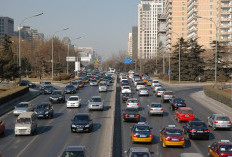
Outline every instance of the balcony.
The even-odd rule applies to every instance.
[[[228,36],[232,33],[228,32],[220,32],[221,35],[225,35]]]
[[[221,3],[221,7],[224,8],[230,8],[231,6],[231,4],[227,3],[229,4],[225,3]]]
[[[192,8],[196,6],[196,7],[200,4],[197,2],[193,2],[192,4],[188,6],[188,11],[187,9],[188,13]]]
[[[222,22],[223,21],[231,21],[231,18],[220,18]]]
[[[228,25],[220,25],[221,28],[230,28],[230,27],[229,23]]]
[[[197,27],[197,21],[195,21],[191,23],[187,26],[187,27],[189,31],[189,27],[190,28],[193,26]]]

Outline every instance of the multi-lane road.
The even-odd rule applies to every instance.
[[[14,127],[16,118],[13,114],[12,111],[0,117],[6,124],[5,136],[0,137],[0,152],[3,157],[27,157],[31,156],[38,157],[57,157],[62,153],[66,146],[73,145],[83,145],[87,147],[90,155],[93,157],[105,157],[112,156],[117,157],[124,156],[123,152],[134,146],[148,147],[154,153],[153,156],[158,157],[175,157],[184,152],[198,152],[207,157],[207,146],[213,142],[223,139],[232,139],[232,131],[220,130],[213,131],[210,127],[210,140],[186,140],[186,147],[184,148],[174,147],[162,148],[159,141],[159,131],[164,127],[170,124],[175,124],[177,127],[182,128],[184,123],[178,123],[174,117],[174,112],[169,109],[169,103],[163,103],[164,111],[164,116],[149,116],[148,114],[147,105],[152,102],[160,102],[160,98],[155,97],[151,89],[150,90],[150,96],[146,97],[140,97],[136,93],[135,89],[133,87],[134,97],[139,97],[140,106],[141,121],[145,121],[153,128],[152,131],[154,138],[152,144],[132,144],[130,133],[130,128],[135,123],[125,122],[122,121],[122,112],[126,105],[121,101],[120,88],[120,82],[115,80],[115,83],[110,86],[108,93],[98,93],[98,87],[86,85],[76,93],[82,99],[81,104],[81,108],[77,108],[67,109],[65,104],[54,104],[54,119],[44,119],[38,120],[38,128],[37,135],[31,136],[14,136]],[[190,96],[191,94],[203,90],[200,86],[195,87],[163,86],[169,90],[173,90],[176,96],[185,99],[188,106],[193,108],[196,118],[206,122],[209,115],[213,113],[211,109]],[[93,132],[89,133],[71,133],[70,128],[71,121],[76,113],[90,113],[94,123]],[[88,111],[87,102],[90,97],[95,95],[101,95],[104,101],[105,108],[104,111]],[[33,104],[37,104],[41,102],[48,101],[48,95],[41,95],[31,101]],[[57,84],[57,88],[63,89],[65,85]],[[69,94],[65,96],[68,98]]]

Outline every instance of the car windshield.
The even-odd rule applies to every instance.
[[[132,152],[131,157],[150,157],[149,153],[145,152]]]
[[[194,122],[190,123],[190,126],[196,128],[198,128],[207,127],[205,123],[203,122]]]
[[[162,88],[158,88],[158,91],[166,91],[166,89]]]
[[[220,116],[216,118],[216,120],[221,121],[229,121],[229,118],[225,116]]]
[[[91,82],[98,82],[96,80],[92,80]]]
[[[30,124],[31,123],[31,119],[29,118],[18,118],[17,121],[17,123],[24,124]]]
[[[161,107],[161,104],[151,104],[151,107]]]
[[[48,104],[40,104],[36,106],[36,109],[48,109],[48,107],[49,109]]]
[[[53,89],[53,86],[45,86],[45,89],[49,90]]]
[[[103,83],[100,83],[99,86],[105,86],[107,84]]]
[[[127,97],[131,97],[133,95],[130,93],[124,93],[123,96]]]
[[[137,85],[146,85],[142,82],[138,82]]]
[[[185,114],[193,114],[193,111],[191,110],[182,110],[182,112],[180,113]]]
[[[72,85],[78,85],[78,82],[71,82]]]
[[[70,96],[69,101],[78,101],[78,97],[71,97]]]
[[[124,111],[131,112],[138,112],[138,109],[134,108],[126,108],[126,110]]]
[[[65,89],[71,89],[75,87],[73,85],[69,85],[65,87],[67,88]]]
[[[43,84],[47,85],[51,84],[51,82],[46,82]]]
[[[222,145],[224,146],[220,146],[219,150],[222,152],[232,152],[232,145]]]
[[[62,95],[62,92],[60,91],[53,91],[52,95]]]
[[[157,81],[153,81],[153,83],[160,83]]]
[[[83,151],[65,151],[62,155],[62,157],[85,157],[85,155]]]
[[[139,101],[135,100],[128,100],[128,103],[137,103]]]
[[[15,106],[18,108],[27,108],[28,106],[28,104],[24,103],[20,103]]]
[[[140,132],[149,132],[150,130],[149,126],[136,126],[135,129],[136,133],[137,131]]]
[[[174,99],[174,103],[184,103],[184,100],[182,99]]]
[[[166,134],[169,135],[181,135],[182,133],[182,131],[181,130],[173,129],[166,129]]]
[[[90,102],[101,102],[101,98],[92,98],[91,97]]]
[[[74,121],[79,122],[88,121],[89,120],[89,116],[87,115],[77,115],[79,116],[75,116]]]

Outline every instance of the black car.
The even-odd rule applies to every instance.
[[[21,83],[20,81],[19,86],[27,86],[31,88],[32,88],[36,87],[35,83],[30,82],[32,81],[26,80],[21,80]]]
[[[50,118],[50,120],[53,116],[54,112],[53,106],[48,102],[43,102],[40,104],[36,105],[35,110],[34,108],[34,112],[38,118]]]
[[[93,128],[92,118],[91,120],[89,114],[85,113],[79,113],[77,114],[76,114],[72,121],[71,128],[71,132],[91,132]]]
[[[50,94],[49,101],[52,103],[60,103],[65,102],[65,95],[62,91],[58,90],[53,90],[51,96]]]
[[[133,98],[133,94],[131,93],[123,93],[122,96],[122,101],[125,102],[130,98]]]
[[[75,94],[76,92],[76,88],[72,85],[67,85],[64,90],[65,94]]]
[[[63,152],[61,157],[86,157],[90,156],[88,154],[85,146],[69,146],[63,151],[65,152]]]
[[[204,123],[206,122],[200,121],[190,121],[186,123],[184,127],[183,125],[184,131],[184,133],[186,133],[188,138],[192,139],[193,138],[198,138],[209,139],[209,136],[210,132],[206,124]]]
[[[121,84],[125,85],[129,85],[129,81],[127,80],[122,80]]]
[[[170,100],[170,109],[172,110],[176,110],[180,107],[186,107],[186,105],[185,100],[184,100],[181,98],[174,98]]]
[[[53,86],[49,85],[48,86],[44,86],[44,89],[42,91],[43,94],[52,94],[53,90],[55,90],[55,88]]]
[[[126,121],[134,121],[139,122],[140,120],[140,115],[137,108],[126,108],[123,113],[123,120]]]

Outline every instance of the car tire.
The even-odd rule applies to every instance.
[[[185,142],[183,146],[182,144],[182,148],[185,148]]]
[[[72,130],[71,128],[71,133],[76,133]]]

